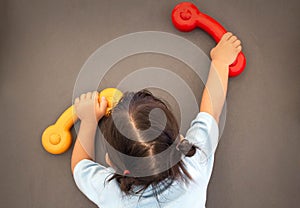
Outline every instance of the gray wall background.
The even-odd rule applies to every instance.
[[[1,165],[0,178],[1,182],[0,199],[0,207],[96,207],[75,187],[70,170],[70,161],[71,151],[57,156],[48,154],[41,146],[40,138],[44,128],[53,123],[64,110],[71,104],[73,88],[78,74],[84,62],[98,47],[111,40],[127,33],[149,30],[170,32],[181,36],[195,43],[208,54],[215,43],[205,32],[198,30],[188,33],[182,33],[173,28],[170,18],[171,10],[179,1],[144,0],[78,1],[1,0],[0,5],[0,22],[1,26],[0,43],[0,104],[1,114],[0,129]],[[244,208],[260,207],[264,208],[299,207],[300,179],[300,132],[300,66],[299,57],[300,45],[299,0],[226,0],[192,1],[203,11],[221,22],[224,27],[238,35],[243,42],[244,50],[248,63],[247,68],[241,76],[230,79],[227,102],[227,119],[225,129],[216,154],[215,166],[208,190],[207,208],[219,207]],[[153,65],[154,63],[169,66],[179,66],[173,60],[151,55],[143,57],[137,56],[124,65],[126,70],[132,68],[146,60]],[[186,79],[194,89],[201,88],[199,82],[186,75]],[[109,75],[117,81],[118,74],[117,70]],[[200,96],[201,89],[194,93]]]

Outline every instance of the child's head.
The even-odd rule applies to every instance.
[[[109,144],[107,147],[108,156],[112,166],[116,172],[109,180],[116,179],[120,184],[120,189],[127,194],[134,193],[133,187],[140,187],[139,191],[144,191],[150,184],[155,189],[158,183],[163,182],[165,186],[170,185],[174,180],[181,179],[185,181],[192,178],[187,172],[181,159],[182,155],[191,156],[195,154],[196,148],[186,140],[180,140],[179,127],[177,122],[173,114],[164,102],[156,97],[146,90],[143,90],[136,93],[125,93],[123,97],[112,111],[111,116],[102,119],[100,127],[106,140]]]

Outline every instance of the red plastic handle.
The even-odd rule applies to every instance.
[[[222,36],[227,32],[223,26],[211,17],[205,14],[200,12],[195,5],[189,2],[182,2],[175,6],[172,12],[172,21],[175,27],[179,30],[184,32],[188,32],[198,27],[202,29],[212,36],[216,42],[219,42]],[[231,77],[239,75],[244,69],[246,65],[246,59],[243,53],[241,51],[237,57],[234,63],[230,65],[229,70],[229,76]]]

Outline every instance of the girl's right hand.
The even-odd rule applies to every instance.
[[[218,62],[228,66],[232,64],[235,60],[237,57],[237,56],[242,49],[241,42],[238,38],[231,33],[229,32],[228,32],[224,34],[218,44],[211,50],[210,54],[212,61]]]

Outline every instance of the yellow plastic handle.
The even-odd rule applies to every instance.
[[[78,119],[79,118],[76,116],[73,105],[63,112],[63,113],[54,124],[50,126],[45,129],[42,135],[42,144],[45,150],[53,154],[62,154],[68,150],[72,143],[72,136],[70,130],[71,128]],[[111,110],[119,101],[123,95],[122,92],[115,88],[106,88],[100,92],[99,97],[99,101],[104,95],[108,103],[106,112],[106,116],[109,116]]]

